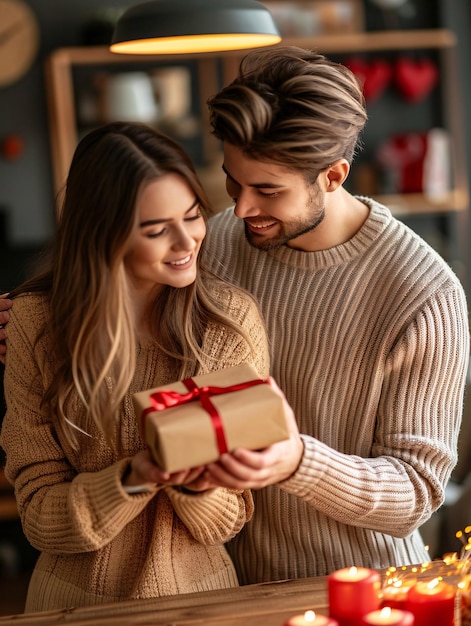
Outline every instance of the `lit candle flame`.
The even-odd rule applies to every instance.
[[[316,615],[314,611],[310,610],[309,610],[305,612],[304,616],[304,620],[307,622],[314,622],[316,619]]]
[[[350,566],[349,572],[350,576],[355,577],[357,574],[358,570],[356,566],[352,566],[351,568]]]
[[[383,618],[387,618],[391,617],[391,608],[389,607],[385,607],[381,610],[380,615]]]
[[[439,578],[435,578],[427,584],[427,587],[430,589],[434,589],[440,582]]]

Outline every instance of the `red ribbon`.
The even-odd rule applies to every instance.
[[[174,391],[158,391],[150,394],[149,398],[151,405],[142,411],[141,419],[144,427],[144,421],[148,414],[156,411],[160,411],[194,401],[199,400],[202,406],[210,416],[215,433],[219,454],[222,454],[228,451],[227,442],[221,417],[210,399],[211,396],[223,394],[241,390],[257,385],[266,383],[265,380],[257,379],[225,387],[210,386],[198,387],[196,383],[191,377],[182,381],[188,390],[188,393],[184,394]]]

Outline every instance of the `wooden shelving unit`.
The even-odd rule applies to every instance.
[[[48,102],[54,187],[57,193],[63,186],[72,155],[78,140],[77,118],[75,108],[73,69],[85,66],[129,66],[138,64],[150,69],[181,62],[191,61],[196,63],[198,68],[198,87],[202,120],[201,129],[204,157],[209,169],[201,169],[203,184],[207,179],[212,181],[212,196],[225,201],[224,177],[214,165],[219,158],[219,145],[210,133],[206,102],[209,97],[235,76],[239,62],[245,52],[210,53],[187,56],[183,55],[172,55],[161,57],[154,55],[118,55],[110,53],[106,47],[72,47],[59,49],[52,53],[46,63],[46,85]],[[464,211],[468,209],[469,199],[462,128],[462,113],[460,105],[457,71],[456,48],[456,36],[448,30],[431,30],[364,32],[320,36],[313,38],[285,38],[281,45],[293,45],[318,50],[323,53],[336,55],[388,51],[409,51],[432,50],[438,54],[440,65],[440,84],[443,115],[443,128],[448,130],[451,138],[452,188],[447,196],[436,201],[421,194],[374,196],[377,200],[389,206],[394,213],[402,215]]]

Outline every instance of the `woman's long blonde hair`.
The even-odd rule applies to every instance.
[[[43,292],[49,297],[50,317],[40,336],[46,332],[51,336],[56,366],[52,383],[46,391],[44,401],[50,408],[58,428],[73,446],[77,448],[77,429],[88,432],[91,423],[95,423],[112,446],[118,411],[134,376],[137,340],[123,259],[136,217],[136,198],[142,186],[170,172],[179,174],[189,185],[198,199],[206,223],[211,213],[211,208],[189,157],[176,142],[152,128],[140,124],[116,122],[94,130],[80,141],[73,157],[67,181],[58,227],[47,254],[45,269],[12,292],[12,296],[28,292]],[[220,307],[212,295],[214,282],[219,280],[202,266],[200,252],[195,283],[181,289],[165,287],[154,302],[151,321],[156,343],[173,361],[181,377],[192,375],[203,358],[202,341],[207,324],[214,321],[239,333],[252,345],[248,336]],[[67,417],[78,398],[85,408],[83,423],[70,424]]]

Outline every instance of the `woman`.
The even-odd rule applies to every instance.
[[[239,532],[252,513],[251,493],[212,487],[204,478],[204,467],[169,475],[157,485],[158,468],[154,466],[139,434],[131,399],[132,393],[244,362],[252,362],[261,377],[268,377],[268,353],[265,331],[256,305],[248,295],[212,276],[199,262],[210,207],[189,158],[176,143],[150,128],[139,124],[114,123],[90,132],[77,146],[69,172],[60,220],[44,270],[9,295],[16,300],[10,314],[5,385],[7,408],[0,441],[7,454],[6,475],[14,485],[24,531],[31,544],[41,552],[30,583],[25,611],[36,611],[236,586],[238,580],[223,544]]]

